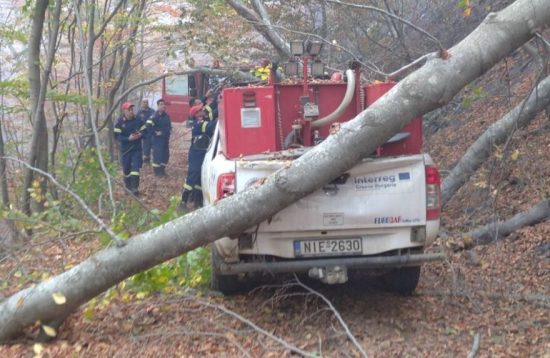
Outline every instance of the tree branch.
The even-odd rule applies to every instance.
[[[397,20],[411,27],[421,33],[425,35],[433,41],[438,47],[442,51],[446,50],[445,49],[439,40],[428,32],[408,21],[396,15],[376,7],[372,6],[355,4],[347,3],[337,0],[324,0],[329,3],[356,8],[372,10],[373,11],[378,12]]]
[[[471,176],[488,158],[494,145],[504,142],[513,130],[527,126],[536,115],[550,104],[550,76],[548,76],[532,89],[528,97],[518,104],[515,108],[489,127],[469,148],[442,183],[442,203],[444,206]]]
[[[116,205],[114,199],[113,190],[110,175],[105,165],[101,149],[100,141],[95,120],[93,120],[92,115],[94,113],[93,104],[93,95],[91,85],[91,79],[87,70],[84,73],[86,81],[85,87],[87,95],[87,102],[91,125],[93,131],[96,148],[96,150],[101,168],[104,173],[107,180],[108,190],[114,216],[116,213]],[[80,38],[79,43],[82,53],[86,53],[84,46],[84,30],[83,28],[79,9],[75,0],[72,1],[75,8],[75,13],[77,20]],[[88,64],[88,61],[85,57],[84,62],[84,67],[87,68],[93,64]]]
[[[515,215],[507,220],[486,225],[474,230],[467,235],[473,239],[474,239],[475,244],[487,244],[493,241],[496,241],[525,226],[531,226],[547,220],[550,218],[550,199],[546,199],[541,202],[527,211]]]
[[[253,3],[260,13],[261,18],[253,11],[245,6],[240,0],[226,0],[227,3],[240,15],[253,24],[254,28],[268,40],[275,48],[282,58],[288,57],[292,57],[289,44],[279,33],[273,30],[273,26],[270,22],[269,17],[265,8],[259,0],[254,0]]]
[[[294,275],[297,285],[301,287],[307,291],[322,299],[336,317],[340,324],[344,329],[348,337],[352,342],[358,350],[363,357],[368,357],[367,353],[359,343],[340,314],[333,305],[330,300],[328,300],[325,296],[313,289],[306,285],[302,283],[296,275]]]
[[[95,214],[78,195],[69,189],[62,185],[50,174],[37,168],[31,166],[25,162],[13,157],[4,157],[0,159],[4,159],[17,162],[23,165],[29,169],[38,173],[48,178],[53,184],[73,197],[87,214],[100,226],[102,230],[106,232],[117,245],[118,247],[122,247],[126,244],[98,217]]]

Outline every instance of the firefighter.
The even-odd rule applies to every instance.
[[[147,131],[147,133],[143,135],[142,139],[143,159],[143,163],[149,163],[151,158],[151,142],[152,140],[151,135],[151,131]],[[141,109],[138,111],[137,116],[139,118],[145,123],[149,120],[149,118],[153,115],[154,111],[153,109],[149,107],[148,99],[144,98],[141,104]]]
[[[189,101],[189,109],[190,109],[197,105],[201,105],[202,107],[202,102],[199,98],[193,97],[191,97]],[[192,128],[194,119],[189,115],[188,116],[186,123],[186,127],[188,128]]]
[[[216,99],[212,90],[208,90],[203,100],[204,104],[203,108],[207,116],[210,121],[217,119],[218,115],[217,103]]]
[[[169,116],[165,111],[165,102],[162,98],[157,101],[157,110],[150,118],[147,123],[152,136],[153,162],[152,165],[155,176],[160,177],[167,176],[165,171],[169,158],[169,143],[172,126],[171,125],[171,121]]]
[[[217,122],[217,120],[210,121],[201,105],[191,107],[189,114],[194,120],[192,131],[192,143],[188,155],[188,172],[179,207],[181,211],[193,210],[202,206],[203,202],[201,183],[201,169],[203,161]]]
[[[140,178],[140,171],[142,164],[142,146],[141,139],[146,133],[147,129],[145,123],[138,117],[134,117],[134,105],[129,102],[122,103],[123,115],[117,121],[114,129],[115,139],[120,142],[121,162],[124,178],[125,187],[136,196],[140,195],[138,190]]]

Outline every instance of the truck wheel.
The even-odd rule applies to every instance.
[[[221,274],[219,269],[222,259],[214,245],[212,245],[211,248],[212,277],[211,278],[211,288],[224,294],[225,295],[230,295],[238,293],[243,290],[243,283],[239,279],[238,275],[225,275]]]
[[[394,269],[384,276],[386,285],[391,292],[396,292],[403,295],[410,295],[414,291],[418,284],[420,276],[421,266],[414,266],[410,267],[403,267]]]

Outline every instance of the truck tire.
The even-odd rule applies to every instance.
[[[238,275],[227,275],[221,274],[219,269],[222,259],[219,254],[215,246],[213,244],[211,247],[211,260],[212,266],[211,287],[213,290],[221,292],[225,295],[229,295],[236,294],[242,291],[244,288],[243,282],[240,281]]]
[[[391,271],[385,275],[385,282],[388,289],[393,292],[396,292],[403,295],[410,295],[414,291],[418,284],[420,276],[421,266],[412,266],[410,267],[406,267],[396,268]]]

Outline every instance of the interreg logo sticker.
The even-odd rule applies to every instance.
[[[372,191],[383,191],[386,189],[396,189],[402,187],[404,183],[406,187],[411,181],[411,172],[401,172],[396,174],[374,175],[361,176],[353,178],[356,190],[361,191],[371,190]]]

